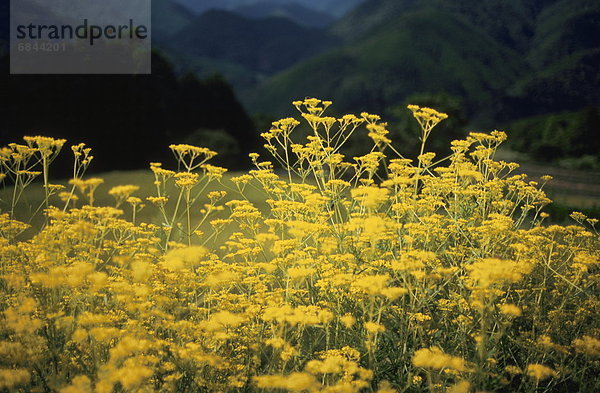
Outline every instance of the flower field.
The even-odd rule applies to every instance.
[[[300,116],[277,121],[263,136],[272,161],[250,154],[254,169],[223,182],[225,169],[209,164],[215,152],[191,145],[171,145],[177,164],[151,163],[155,193],[142,199],[135,183],[110,188],[113,205],[99,207],[97,189],[103,179],[83,177],[93,158],[91,150],[82,144],[73,146],[73,176],[68,185],[53,184],[48,170],[66,141],[42,137],[25,137],[25,144],[11,144],[0,150],[1,176],[7,185],[0,215],[0,392],[108,393],[113,392],[304,392],[316,393],[391,392],[600,392],[600,236],[595,227],[598,221],[573,212],[573,226],[546,225],[543,207],[549,203],[542,185],[514,173],[519,164],[494,160],[495,151],[506,138],[504,132],[471,133],[467,139],[452,142],[452,156],[439,158],[427,151],[427,141],[435,136],[435,126],[448,116],[433,109],[409,106],[422,131],[420,156],[409,159],[393,144],[379,116],[365,113],[337,118],[325,115],[330,102],[310,99],[294,102]],[[24,196],[34,188],[42,189],[42,203],[29,209],[42,218],[39,228],[28,228],[29,217],[19,217]],[[344,145],[358,133],[368,134],[371,144],[363,156],[345,157]]]

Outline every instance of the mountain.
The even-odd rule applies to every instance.
[[[265,1],[252,4],[244,5],[239,6],[233,9],[234,12],[245,17],[255,19],[262,19],[270,17],[278,17],[290,19],[295,23],[302,26],[316,28],[325,28],[332,24],[336,19],[329,14],[309,8],[297,3],[282,4],[271,1]]]
[[[475,125],[491,127],[497,122],[563,110],[577,110],[600,102],[600,41],[600,2],[581,0],[490,0],[483,2],[475,0],[366,0],[331,27],[330,32],[344,43],[320,55],[306,60],[269,78],[258,90],[243,98],[250,109],[258,112],[272,110],[279,115],[286,112],[290,101],[307,96],[314,96],[334,100],[339,111],[354,111],[365,109],[384,114],[414,92],[443,92],[462,98],[468,115]]]
[[[482,107],[497,109],[496,95],[510,85],[514,76],[524,73],[528,66],[514,51],[499,44],[463,19],[455,17],[452,13],[431,8],[426,8],[404,14],[383,28],[366,35],[363,39],[304,62],[271,78],[249,100],[253,111],[266,111],[271,108],[279,113],[289,106],[288,102],[300,97],[315,96],[333,100],[341,111],[363,109],[381,112],[391,105],[397,104],[410,94],[425,91],[443,91],[457,96],[466,97],[465,101],[471,112]]]
[[[600,37],[600,2],[581,0],[572,0],[568,1],[560,1],[545,9],[539,15],[535,30],[529,55],[530,62],[538,67],[545,67],[550,66],[558,60],[584,52],[597,49],[599,45],[598,37]]]
[[[543,9],[557,2],[558,0],[447,0],[366,0],[353,9],[331,29],[334,33],[350,41],[359,39],[383,28],[405,14],[427,7],[447,11],[466,21],[501,43],[515,49],[526,50],[535,28],[537,16]]]
[[[559,1],[546,8],[539,14],[527,59],[533,68],[532,72],[519,79],[510,89],[509,94],[522,102],[528,98],[534,98],[537,105],[534,111],[527,113],[517,113],[517,115],[532,115],[550,112],[573,111],[588,105],[600,104],[600,72],[600,43],[596,37],[600,37],[600,3],[582,0]]]
[[[339,18],[346,13],[363,0],[322,0],[318,1],[312,0],[271,0],[271,2],[284,5],[296,3],[304,7],[329,14]],[[194,12],[199,14],[211,9],[232,10],[241,6],[248,6],[262,2],[259,0],[172,0],[183,5]]]
[[[165,43],[173,36],[186,27],[192,22],[194,15],[184,7],[169,0],[153,0],[151,4],[152,8],[152,37],[155,44],[161,44]]]
[[[217,10],[210,10],[196,17],[189,26],[185,28],[173,37],[171,44],[171,48],[189,56],[234,64],[260,74],[270,74],[284,69],[302,60],[325,50],[334,45],[335,41],[322,30],[305,28],[283,18],[268,18],[257,20],[242,17],[232,12]]]
[[[331,31],[336,35],[348,42],[354,42],[373,34],[399,17],[406,13],[414,11],[419,0],[399,0],[395,1],[375,0],[366,0],[350,11],[333,26]]]

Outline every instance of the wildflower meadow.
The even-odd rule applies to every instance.
[[[176,159],[171,163],[150,163],[154,188],[152,196],[141,195],[138,184],[124,184],[110,188],[111,205],[98,204],[101,179],[84,176],[94,157],[85,144],[72,145],[73,175],[68,183],[54,184],[49,168],[67,141],[44,137],[27,137],[0,149],[1,178],[5,183],[0,212],[0,392],[108,393],[113,392],[307,392],[311,393],[398,392],[600,392],[600,239],[595,220],[575,211],[569,224],[551,225],[543,208],[551,202],[542,190],[547,177],[539,183],[515,172],[520,165],[495,159],[496,150],[508,138],[504,132],[472,133],[464,140],[453,140],[449,157],[438,157],[426,149],[446,115],[429,108],[408,106],[422,130],[419,157],[403,157],[402,148],[391,141],[385,123],[375,114],[330,117],[325,113],[331,102],[309,99],[293,103],[300,115],[276,121],[263,135],[270,158],[251,153],[252,170],[233,176],[209,162],[217,153],[200,146],[170,145]],[[370,142],[364,155],[346,156],[344,147],[359,136]],[[43,195],[39,206],[28,206],[25,196],[35,189]]]

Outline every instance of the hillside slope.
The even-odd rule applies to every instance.
[[[252,71],[268,74],[285,69],[303,59],[316,54],[332,46],[334,41],[322,30],[301,27],[284,18],[269,18],[257,20],[249,19],[227,11],[211,10],[195,18],[192,23],[177,34],[173,39],[171,44],[172,48],[186,54],[208,59],[226,61],[243,66]]]
[[[600,36],[600,2],[583,0],[491,0],[484,2],[472,0],[366,0],[338,22],[329,31],[345,44],[317,57],[309,59],[267,80],[256,93],[243,98],[252,111],[267,111],[272,108],[279,114],[284,110],[286,101],[306,96],[318,96],[336,101],[336,107],[344,112],[366,107],[383,114],[413,93],[424,92],[434,93],[443,92],[463,98],[470,118],[475,124],[487,127],[521,117],[564,110],[575,110],[600,102],[600,72],[600,43],[596,37]]]
[[[515,103],[512,109],[516,117],[568,110],[578,110],[587,105],[600,104],[600,48],[600,7],[600,2],[581,0],[562,0],[544,9],[538,16],[527,59],[533,71],[517,81],[508,92]],[[529,111],[524,113],[518,108],[529,107]]]
[[[402,15],[385,29],[370,35],[355,44],[346,46],[305,62],[272,78],[248,102],[254,102],[253,110],[265,111],[270,108],[281,112],[290,100],[306,96],[318,96],[334,100],[337,107],[343,110],[355,110],[360,107],[376,111],[398,102],[411,93],[423,91],[446,91],[455,95],[467,97],[467,105],[472,108],[488,107],[496,109],[495,96],[509,85],[516,76],[526,71],[527,66],[514,51],[500,45],[472,26],[448,12],[427,8]]]
[[[322,0],[318,1],[312,0],[270,0],[274,3],[285,5],[293,3],[296,3],[308,8],[323,12],[339,17],[343,15],[363,0]],[[189,9],[199,14],[211,9],[232,10],[240,6],[254,5],[261,0],[172,0],[185,6]]]
[[[325,28],[332,24],[335,20],[333,16],[327,13],[309,8],[297,3],[282,4],[272,0],[270,1],[263,1],[252,4],[239,6],[233,9],[234,12],[245,17],[255,19],[262,19],[270,17],[275,17],[286,18],[301,26],[312,28]]]
[[[186,9],[180,5],[169,0],[152,0],[152,36],[154,43],[162,44],[168,42],[168,39],[186,27],[191,23],[194,16]]]

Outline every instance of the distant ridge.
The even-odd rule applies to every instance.
[[[186,8],[176,3],[169,0],[152,0],[152,26],[153,40],[157,43],[161,44],[167,42],[173,36],[186,27],[192,22],[194,15]]]
[[[332,15],[306,7],[301,4],[295,3],[282,4],[274,1],[264,1],[252,4],[239,6],[233,9],[234,12],[246,17],[254,19],[262,19],[270,17],[280,17],[289,19],[302,26],[313,28],[324,28],[329,26],[336,20]]]
[[[491,0],[483,2],[475,0],[366,0],[331,27],[329,31],[344,43],[317,56],[306,60],[271,77],[254,92],[245,96],[244,100],[252,111],[274,110],[279,115],[285,113],[287,102],[298,97],[315,96],[334,100],[338,109],[343,112],[365,109],[383,113],[413,93],[426,92],[444,92],[463,98],[469,116],[476,124],[492,126],[500,121],[564,110],[574,110],[600,103],[600,40],[600,2],[581,0]]]
[[[324,31],[303,27],[283,18],[268,18],[257,20],[245,18],[233,12],[217,10],[210,10],[196,17],[190,25],[175,35],[172,44],[173,48],[189,55],[231,62],[245,67],[256,72],[268,74],[282,70],[305,58],[312,56],[333,46],[334,42]]]
[[[301,5],[306,8],[322,12],[338,17],[342,16],[358,4],[364,0],[274,0],[270,0],[270,2],[284,5],[294,3]],[[211,9],[215,9],[232,10],[241,6],[247,6],[262,2],[261,0],[172,0],[183,5],[194,12],[199,14]]]

